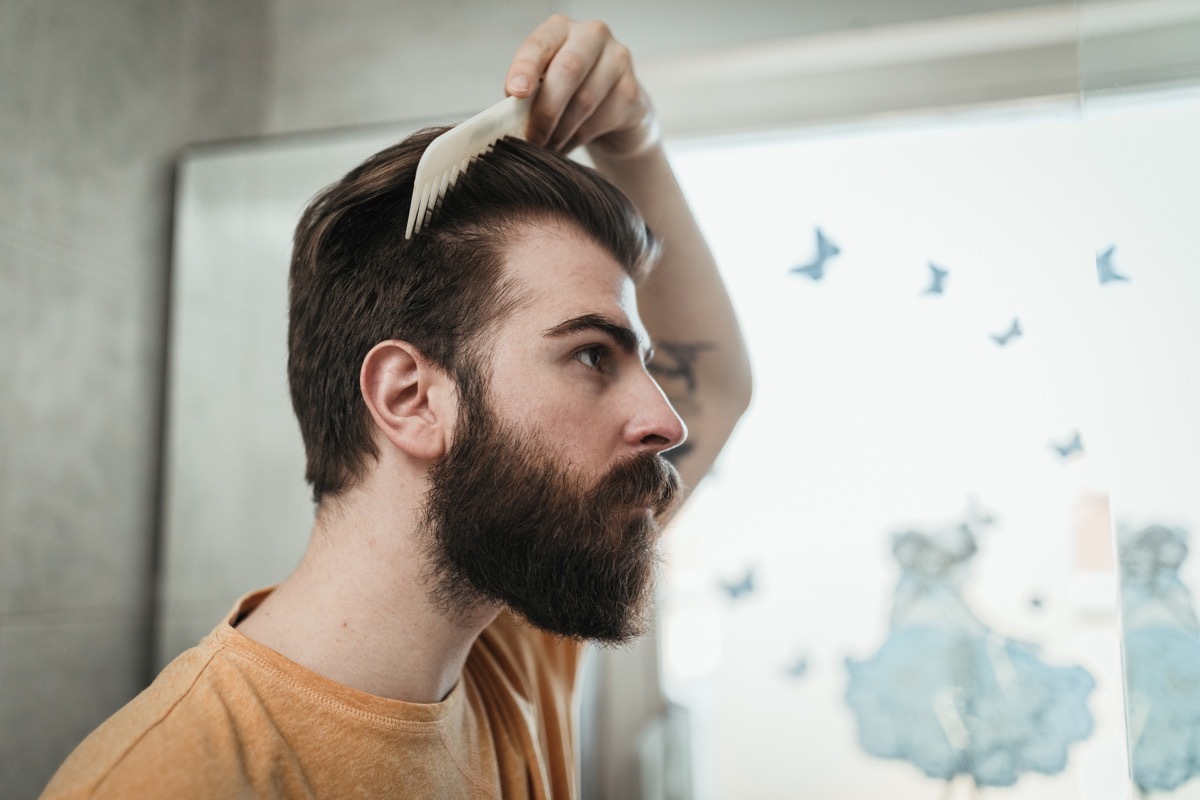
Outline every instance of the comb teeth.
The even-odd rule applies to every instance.
[[[525,138],[532,98],[509,97],[440,135],[428,145],[417,167],[405,235],[406,240],[418,233],[436,210],[441,200],[478,157],[492,151],[496,142],[504,137]]]

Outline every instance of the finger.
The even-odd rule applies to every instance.
[[[563,152],[568,152],[576,147],[591,144],[601,144],[615,155],[633,155],[641,152],[659,139],[659,128],[652,106],[640,85],[631,73],[625,73],[601,104],[581,126],[563,148]]]
[[[561,117],[578,90],[596,66],[605,49],[607,28],[597,28],[593,23],[579,23],[571,26],[567,39],[553,57],[547,66],[543,81],[531,109],[529,130],[530,140],[538,144],[545,144],[555,138]]]
[[[587,145],[606,133],[612,131],[614,127],[623,121],[619,101],[614,97],[615,89],[604,100],[561,148],[561,152],[568,153],[578,147]]]
[[[537,27],[518,47],[507,74],[505,85],[507,94],[522,97],[528,96],[533,92],[551,60],[567,39],[570,21],[566,16],[554,14]]]
[[[581,127],[607,99],[624,75],[632,69],[628,49],[614,40],[610,40],[601,53],[595,65],[573,94],[558,121],[550,143],[551,149],[559,149],[567,142],[573,139]]]

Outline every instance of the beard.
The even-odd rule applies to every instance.
[[[432,467],[424,518],[426,573],[434,603],[452,617],[463,618],[483,602],[502,604],[548,634],[612,644],[625,643],[645,631],[657,565],[660,525],[679,500],[680,480],[675,468],[657,453],[642,453],[619,462],[597,480],[585,481],[577,468],[560,457],[532,430],[524,432],[500,421],[490,408],[482,380],[459,377],[461,411],[451,450]]]

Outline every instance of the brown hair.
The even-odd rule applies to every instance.
[[[552,218],[573,223],[605,249],[637,280],[653,258],[656,245],[639,213],[622,193],[590,169],[525,142],[504,140],[467,170],[419,234],[406,241],[404,233],[417,163],[429,142],[446,129],[424,129],[369,158],[311,201],[296,230],[290,276],[288,375],[293,405],[307,452],[306,478],[312,485],[315,502],[351,487],[364,473],[367,457],[377,457],[368,412],[359,392],[359,374],[363,358],[376,343],[394,338],[406,341],[461,382],[470,372],[488,333],[520,300],[502,279],[504,246],[514,225]]]

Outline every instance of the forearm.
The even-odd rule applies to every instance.
[[[749,360],[742,334],[715,260],[689,208],[660,143],[636,156],[615,157],[594,146],[589,153],[597,169],[627,194],[639,208],[662,245],[662,258],[639,288],[639,313],[658,350],[652,366],[661,385],[690,429],[689,439],[675,460],[687,484],[695,485],[708,471],[750,400],[752,382]]]

